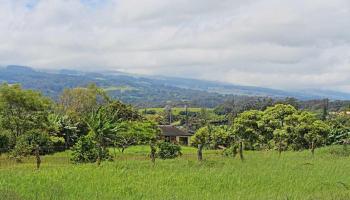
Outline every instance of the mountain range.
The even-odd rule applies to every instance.
[[[203,105],[211,107],[223,102],[226,99],[242,95],[278,98],[294,97],[300,100],[304,100],[328,98],[334,100],[350,100],[350,94],[336,91],[320,90],[315,89],[295,91],[287,91],[261,87],[245,86],[231,84],[212,81],[173,77],[159,76],[150,76],[131,74],[113,71],[105,71],[87,72],[63,69],[61,70],[37,70],[30,67],[15,65],[0,67],[0,82],[6,82],[10,84],[20,83],[23,88],[39,90],[45,94],[57,99],[64,88],[83,87],[90,83],[94,83],[98,86],[103,88],[114,97],[119,99],[124,102],[140,106],[162,106],[167,103],[172,102],[181,102],[186,101],[199,106]]]

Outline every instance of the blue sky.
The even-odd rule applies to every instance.
[[[19,64],[49,69],[68,68],[84,70],[104,69],[146,74],[156,74],[224,81],[238,84],[287,89],[320,88],[346,91],[350,91],[350,1],[346,0],[229,0],[117,0],[2,0],[0,6],[0,65]]]

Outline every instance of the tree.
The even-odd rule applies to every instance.
[[[294,150],[301,150],[307,148],[308,148],[308,144],[306,140],[305,139],[305,134],[306,134],[311,130],[311,126],[317,119],[315,114],[305,111],[299,111],[287,117],[286,120],[284,129],[287,131],[288,136],[288,140],[286,145],[291,147]]]
[[[269,107],[264,111],[262,119],[263,129],[262,134],[263,132],[262,138],[263,142],[267,144],[269,143],[269,141],[273,140],[274,135],[274,131],[278,129],[281,130],[285,128],[286,122],[287,119],[294,114],[298,112],[297,111],[293,106],[289,105],[279,104],[274,105],[276,106],[270,107]]]
[[[328,116],[329,104],[329,99],[324,99],[323,102],[322,118],[323,122],[324,121],[326,120]]]
[[[197,146],[198,149],[197,154],[198,160],[201,161],[203,160],[203,152],[202,154],[203,149],[205,146],[210,144],[210,140],[211,128],[208,124],[208,126],[203,127],[196,131],[196,132],[193,136],[191,140],[192,145]]]
[[[221,148],[221,149],[229,147],[232,144],[233,138],[228,126],[212,126],[212,130],[210,136],[209,134],[210,139],[209,144],[210,148],[213,149]]]
[[[281,155],[281,153],[284,149],[288,145],[287,142],[289,135],[286,129],[275,129],[273,135],[274,133],[274,137],[273,139],[275,142],[275,144],[278,148],[279,155]]]
[[[2,128],[10,133],[14,140],[13,146],[17,138],[22,135],[27,131],[38,129],[44,129],[47,123],[47,118],[51,102],[48,98],[43,97],[40,93],[30,90],[24,90],[18,85],[12,85],[4,84],[0,86],[0,125]]]
[[[110,100],[105,91],[99,88],[94,84],[90,84],[86,87],[80,87],[69,89],[65,89],[60,96],[58,101],[57,108],[57,112],[62,116],[66,116],[69,118],[65,121],[70,123],[70,125],[74,125],[76,128],[75,132],[77,137],[73,138],[68,138],[71,140],[67,140],[68,145],[73,145],[79,137],[88,134],[89,128],[86,123],[86,116],[90,116],[92,112],[96,112],[100,107],[106,105]]]
[[[328,138],[327,139],[326,144],[330,145],[333,144],[343,144],[345,150],[346,148],[347,150],[347,146],[350,142],[350,116],[342,114],[339,115],[329,116],[327,123],[330,127],[330,134]]]
[[[31,130],[20,136],[19,137],[14,148],[11,153],[11,157],[15,158],[16,160],[20,161],[22,157],[32,155],[34,155],[36,159],[37,169],[41,168],[40,167],[41,161],[40,155],[48,154],[53,152],[52,149],[52,142],[49,137],[48,133],[44,132],[41,130]]]
[[[94,84],[89,84],[86,88],[80,87],[69,89],[65,89],[62,93],[59,99],[58,105],[61,111],[65,113],[74,118],[78,118],[83,119],[87,115],[88,115],[92,112],[96,111],[101,105],[105,105],[109,99],[105,92]]]
[[[314,151],[316,147],[324,143],[330,131],[328,130],[330,129],[328,125],[322,121],[320,120],[316,120],[318,121],[313,122],[311,129],[312,130],[305,135],[305,138],[308,142],[312,153],[314,156]]]
[[[159,132],[159,131],[155,124],[151,122],[147,121],[129,121],[127,122],[122,122],[115,130],[115,134],[114,143],[117,147],[121,148],[122,153],[125,149],[132,145],[141,144],[147,144],[158,136]]]
[[[56,147],[56,150],[68,149],[69,148],[74,144],[75,144],[79,137],[78,128],[79,123],[74,123],[69,116],[65,115],[54,114],[50,114],[48,117],[49,124],[48,128],[49,134],[50,132],[51,137],[55,137],[63,142]]]
[[[107,111],[105,107],[101,106],[97,111],[92,112],[91,116],[86,120],[86,124],[88,125],[89,129],[90,130],[88,134],[91,139],[95,142],[97,150],[97,160],[96,158],[97,165],[100,165],[101,161],[105,159],[109,158],[108,153],[107,145],[111,142],[114,135],[115,129],[117,126],[117,122],[113,121],[113,117],[109,116]]]
[[[157,152],[157,148],[156,145],[157,141],[156,138],[154,138],[150,140],[150,143],[149,141],[151,151],[150,152],[150,157],[153,164],[155,164],[156,157],[157,155],[156,156]]]
[[[252,111],[247,111],[240,114],[239,114],[237,118],[235,118],[234,123],[232,129],[236,144],[233,145],[238,145],[239,151],[239,153],[241,160],[244,160],[243,152],[244,144],[245,143],[249,145],[253,150],[255,142],[258,141],[259,136],[261,133],[261,127],[260,122],[263,113],[260,111],[254,110],[250,110]]]
[[[107,111],[112,118],[113,116],[113,120],[116,121],[120,120],[123,121],[138,121],[142,120],[142,118],[138,111],[133,109],[134,108],[130,105],[123,104],[123,103],[117,100],[112,100],[108,98],[108,102],[105,106]]]

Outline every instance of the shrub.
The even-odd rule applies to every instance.
[[[164,159],[172,159],[182,155],[181,151],[181,147],[178,145],[172,143],[166,142],[162,142],[158,144],[159,150],[158,154],[159,158]]]
[[[228,148],[224,149],[223,154],[225,156],[231,157],[235,157],[238,153],[238,148],[240,147],[236,144],[234,144]]]
[[[82,136],[84,137],[80,137],[76,144],[73,146],[72,150],[72,154],[71,161],[75,163],[92,163],[97,161],[98,153],[98,149],[96,143],[91,137],[87,136]],[[112,157],[110,155],[108,151],[108,149],[104,149],[102,153],[102,160],[111,160]]]

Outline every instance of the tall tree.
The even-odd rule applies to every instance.
[[[260,111],[254,110],[250,110],[252,111],[247,111],[240,114],[235,118],[232,129],[233,132],[235,137],[235,142],[236,140],[239,149],[239,153],[241,160],[244,160],[243,152],[244,146],[244,144],[249,144],[250,148],[254,148],[254,145],[256,141],[258,141],[261,130],[260,121],[263,113]]]
[[[26,132],[31,130],[40,129],[44,129],[47,125],[48,119],[47,119],[49,110],[51,105],[51,101],[47,98],[43,97],[40,93],[30,90],[24,90],[18,85],[12,85],[4,84],[0,86],[0,126],[5,130],[11,133],[11,137],[13,138],[13,147],[17,138],[22,135]]]

